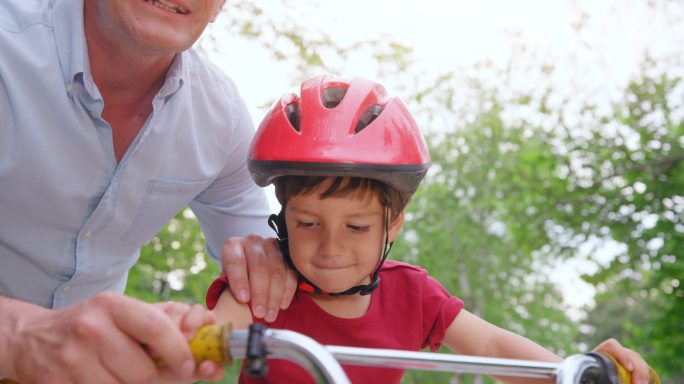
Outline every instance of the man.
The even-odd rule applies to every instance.
[[[13,0],[0,3],[0,258],[0,375],[23,382],[136,382],[217,378],[221,373],[217,366],[205,365],[196,370],[186,343],[187,335],[211,319],[202,309],[172,303],[152,305],[121,296],[128,271],[137,259],[139,249],[186,203],[194,210],[205,233],[210,255],[221,260],[236,298],[253,302],[255,315],[272,320],[294,291],[295,279],[285,268],[273,240],[249,233],[266,234],[267,201],[262,191],[254,185],[245,166],[247,146],[253,133],[252,123],[232,81],[189,48],[222,8],[226,0],[87,0],[81,1]],[[152,354],[165,362],[155,365]]]

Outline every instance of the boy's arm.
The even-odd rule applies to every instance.
[[[482,319],[463,309],[447,328],[443,344],[450,349],[459,353],[467,355],[555,362],[559,362],[563,359],[538,344],[526,338],[496,326]],[[497,379],[509,383],[551,383],[553,380],[507,377],[496,376]]]
[[[252,316],[248,304],[241,303],[236,300],[229,289],[225,289],[220,295],[218,300],[213,310],[216,317],[216,323],[219,324],[231,323],[233,329],[243,329],[248,327],[252,322]]]
[[[447,328],[443,342],[449,349],[464,354],[471,355],[553,362],[561,362],[562,358],[529,339],[498,327],[462,309],[457,316]],[[649,366],[638,353],[622,346],[616,340],[610,339],[600,344],[594,351],[608,353],[617,359],[631,374],[633,383],[648,383],[649,373]],[[496,377],[498,379],[508,383],[537,383],[552,382],[551,380],[507,377]]]
[[[544,361],[558,362],[563,359],[538,344],[524,337],[496,326],[482,319],[463,309],[446,329],[444,344],[449,348],[460,353],[470,355],[522,359]]]

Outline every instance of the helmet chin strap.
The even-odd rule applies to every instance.
[[[298,285],[299,290],[306,292],[334,296],[353,295],[358,293],[362,295],[367,295],[372,293],[379,285],[380,279],[379,272],[391,249],[393,242],[389,242],[389,209],[385,206],[385,239],[381,259],[371,275],[371,283],[364,285],[357,285],[342,292],[330,292],[319,288],[311,282],[296,269],[290,255],[289,248],[288,235],[285,220],[284,206],[278,214],[271,214],[268,220],[269,226],[276,232],[277,242],[280,250],[286,262],[298,275],[300,281]]]

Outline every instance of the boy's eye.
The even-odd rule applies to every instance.
[[[311,222],[297,221],[297,227],[300,228],[310,228],[314,227],[315,223],[313,222]]]
[[[368,232],[370,227],[369,225],[354,225],[350,224],[349,223],[348,228],[355,232]]]

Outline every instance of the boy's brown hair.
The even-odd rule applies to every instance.
[[[402,192],[395,189],[384,183],[374,179],[358,177],[304,176],[284,176],[274,179],[275,193],[278,200],[284,208],[289,198],[293,196],[311,193],[316,187],[328,179],[332,179],[332,183],[321,195],[321,199],[332,197],[343,197],[353,195],[359,196],[362,199],[368,197],[377,197],[382,205],[390,209],[390,221],[394,221],[408,203],[412,194],[409,192]]]

